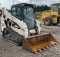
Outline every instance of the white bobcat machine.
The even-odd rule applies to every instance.
[[[22,47],[32,52],[42,51],[41,50],[50,47],[48,46],[56,45],[58,43],[55,39],[51,34],[46,34],[42,35],[40,34],[41,30],[41,22],[37,21],[35,18],[35,5],[31,4],[21,3],[22,4],[18,4],[12,5],[11,9],[11,13],[10,13],[4,8],[1,9],[0,12],[1,25],[1,29],[3,38],[10,41],[15,43],[19,45],[22,45]]]

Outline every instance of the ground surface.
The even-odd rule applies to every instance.
[[[49,48],[42,52],[38,52],[37,54],[33,53],[30,52],[26,50],[19,46],[19,47],[9,42],[4,40],[0,31],[0,57],[60,57],[60,45],[58,45],[54,47]],[[50,32],[55,38],[59,43],[60,41],[60,24],[59,24],[56,26],[44,26],[42,22],[42,26],[41,24],[42,28],[41,34],[42,33],[49,33]]]

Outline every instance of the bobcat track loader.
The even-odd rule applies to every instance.
[[[32,52],[38,53],[37,52],[37,51],[41,51],[43,49],[47,48],[52,45],[54,45],[58,43],[51,34],[48,34],[40,35],[41,29],[41,23],[39,21],[35,20],[35,15],[34,17],[35,11],[35,5],[23,3],[20,4],[12,5],[11,9],[11,13],[10,13],[4,8],[1,10],[0,11],[1,24],[2,34],[3,38],[10,41],[19,45],[22,45],[22,47]]]

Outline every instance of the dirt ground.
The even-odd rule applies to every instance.
[[[17,46],[3,39],[2,34],[0,31],[0,57],[60,57],[60,45],[58,45],[50,47],[47,49],[41,52],[39,52],[36,54],[37,53],[32,53],[24,49],[20,46]],[[43,21],[41,25],[42,29],[41,34],[44,33],[51,33],[55,38],[59,43],[60,41],[60,24],[59,24],[56,26],[44,26],[43,23]]]

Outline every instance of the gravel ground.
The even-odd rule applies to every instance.
[[[0,57],[60,57],[60,45],[53,46],[41,52],[39,52],[36,54],[37,53],[32,53],[24,49],[20,46],[17,46],[3,39],[1,32],[0,33]],[[59,24],[56,26],[44,26],[42,22],[42,26],[41,24],[42,28],[41,34],[44,33],[51,33],[59,43],[60,41],[60,24]]]

